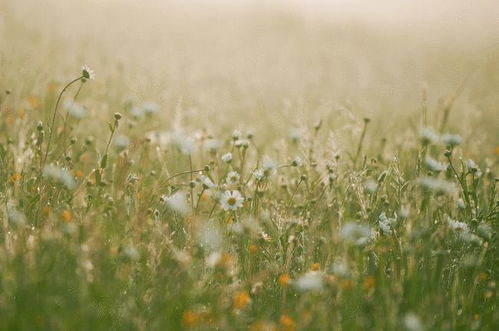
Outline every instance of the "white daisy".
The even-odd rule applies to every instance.
[[[239,139],[234,142],[234,146],[240,148],[238,147],[248,148],[249,144],[249,141],[246,139]]]
[[[291,128],[288,133],[290,139],[295,143],[296,143],[301,140],[302,136],[300,129],[296,128]]]
[[[182,134],[178,134],[174,137],[173,141],[175,145],[182,154],[189,155],[194,151],[195,146],[195,142],[193,138]]]
[[[215,152],[220,148],[221,144],[221,142],[217,140],[213,139],[209,139],[204,142],[204,147],[206,151],[214,153]]]
[[[264,171],[264,170],[260,168],[261,169],[258,169],[253,172],[253,176],[259,181],[263,180],[265,176]]]
[[[240,176],[236,171],[232,171],[230,172],[229,172],[226,178],[227,185],[228,184],[237,184],[239,182]]]
[[[230,191],[226,190],[228,191],[225,191],[220,200],[222,206],[224,210],[229,211],[227,210],[232,210],[234,211],[242,207],[244,199],[240,193],[240,192],[236,190]]]
[[[216,186],[210,178],[204,175],[201,175],[200,179],[204,189],[208,189],[215,188]]]
[[[230,153],[227,153],[221,156],[221,160],[226,163],[231,163],[231,162],[233,158],[232,153],[228,152]]]
[[[234,140],[238,140],[241,136],[241,131],[240,131],[236,129],[235,129],[232,134],[233,141]]]
[[[189,205],[188,205],[186,193],[182,191],[178,191],[173,194],[174,195],[168,196],[163,196],[162,199],[166,204],[169,208],[184,215],[188,213],[189,211]]]
[[[276,173],[278,165],[275,161],[268,157],[264,157],[262,164],[263,171],[265,176],[268,177]]]
[[[422,143],[426,145],[430,144],[434,144],[438,142],[439,138],[438,134],[436,133],[434,129],[430,128],[422,128],[419,132],[419,137]]]
[[[435,172],[440,172],[445,170],[446,168],[446,166],[429,156],[426,156],[425,161],[425,163],[429,169]]]
[[[86,79],[89,79],[94,80],[95,78],[95,74],[93,70],[87,65],[83,65],[81,68],[82,72],[82,76]]]
[[[459,145],[463,142],[463,140],[459,135],[455,134],[443,134],[441,138],[443,143],[447,146],[453,147]]]
[[[471,159],[469,159],[466,163],[468,168],[471,172],[475,172],[479,171],[479,168],[477,164]]]

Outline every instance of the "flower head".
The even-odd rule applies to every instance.
[[[264,171],[261,167],[260,169],[258,169],[253,172],[253,176],[258,180],[256,181],[260,181],[263,180],[265,176]]]
[[[272,175],[276,173],[278,165],[277,162],[276,162],[270,158],[266,157],[263,160],[262,164],[262,168],[265,176],[267,177]]]
[[[178,134],[174,137],[173,141],[178,150],[183,154],[188,155],[192,154],[194,150],[195,146],[195,142],[193,138],[182,134]]]
[[[184,215],[188,213],[189,211],[189,206],[187,202],[187,198],[186,194],[182,191],[178,191],[173,194],[174,195],[168,196],[163,196],[162,199],[166,204],[169,208]]]
[[[215,188],[216,186],[216,184],[208,177],[204,175],[201,175],[200,179],[204,189],[208,189]]]
[[[81,67],[82,73],[83,78],[88,79],[94,80],[95,78],[95,74],[93,70],[87,65],[84,65]]]
[[[423,176],[425,177],[420,178],[419,182],[423,189],[429,190],[434,192],[438,194],[452,194],[456,192],[456,188],[454,184],[453,183],[448,181],[427,176]]]
[[[443,134],[441,138],[443,143],[447,146],[453,147],[458,145],[462,144],[463,140],[459,135],[455,134]]]
[[[439,139],[439,137],[437,133],[436,133],[434,129],[427,127],[423,128],[419,131],[419,137],[421,141],[424,145],[433,144],[437,143]]]
[[[232,210],[234,211],[242,207],[244,199],[239,191],[235,190],[231,191],[226,190],[223,194],[220,201],[222,206],[224,210],[229,211],[227,210]]]
[[[346,241],[352,243],[357,246],[364,246],[369,240],[371,236],[371,229],[366,225],[360,224],[353,222],[348,222],[342,226],[340,233],[340,237]]]
[[[298,156],[296,157],[292,160],[291,165],[294,167],[300,167],[304,164],[303,163],[302,159]]]
[[[228,152],[230,153],[227,153],[221,156],[221,160],[226,163],[231,163],[231,162],[233,158],[232,153]]]
[[[440,172],[445,170],[447,166],[429,156],[426,156],[425,161],[426,166],[432,171],[436,172]]]
[[[322,290],[323,286],[323,276],[321,272],[317,271],[309,271],[303,275],[294,282],[294,286],[301,291],[318,291]]]
[[[226,180],[227,184],[236,184],[238,183],[240,179],[240,175],[235,171],[232,171],[228,173]]]

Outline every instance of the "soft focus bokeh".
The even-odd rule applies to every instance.
[[[495,0],[330,0],[0,0],[0,330],[240,330],[263,331],[328,330],[499,330],[497,303],[499,204],[499,1]]]
[[[175,109],[182,109],[182,116],[187,123],[199,127],[230,127],[245,123],[265,132],[271,127],[274,132],[285,132],[288,126],[324,120],[337,129],[350,121],[349,116],[383,118],[373,124],[382,133],[386,127],[398,127],[390,133],[398,135],[409,128],[399,122],[417,124],[423,101],[423,94],[427,95],[429,119],[437,121],[447,98],[458,95],[450,116],[451,125],[467,134],[480,135],[480,130],[470,131],[471,124],[490,131],[496,130],[499,76],[499,4],[491,0],[473,4],[466,1],[368,1],[149,1],[77,0],[15,1],[3,0],[0,5],[1,88],[13,88],[15,94],[37,93],[53,80],[65,81],[84,62],[94,68],[98,76],[97,84],[88,92],[106,99],[92,110],[103,116],[122,109],[124,100],[136,101],[153,100],[162,105],[161,125],[165,128],[171,125]],[[492,136],[480,145],[490,149],[497,137]]]

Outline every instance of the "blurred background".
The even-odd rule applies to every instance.
[[[437,128],[443,109],[453,101],[449,129],[481,142],[474,147],[494,148],[498,140],[499,68],[499,1],[485,0],[471,2],[462,0],[429,1],[391,0],[306,0],[271,1],[255,0],[191,0],[185,1],[137,0],[0,0],[0,88],[13,88],[13,94],[20,98],[32,95],[43,97],[49,84],[60,84],[79,74],[80,65],[87,64],[95,70],[98,79],[83,93],[84,102],[97,117],[108,118],[110,112],[123,111],[124,104],[151,101],[159,103],[162,111],[149,129],[169,129],[173,122],[214,132],[244,126],[269,134],[284,132],[293,126],[311,126],[320,119],[339,132],[357,131],[364,115],[373,118],[373,134],[401,136],[409,129],[421,127],[421,110],[427,107],[429,124]],[[396,128],[387,133],[386,127]]]

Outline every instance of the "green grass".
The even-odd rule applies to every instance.
[[[121,30],[116,27],[90,38],[86,33],[102,24],[112,4],[96,12],[92,28],[53,13],[72,35],[71,39],[34,11],[32,21],[24,21],[26,11],[21,3],[7,2],[8,15],[0,35],[8,47],[0,51],[1,88],[0,113],[0,330],[175,330],[179,329],[218,330],[495,330],[499,324],[497,305],[497,231],[499,217],[497,123],[497,49],[468,36],[455,45],[451,40],[436,50],[421,48],[417,41],[402,41],[396,32],[386,36],[399,45],[381,44],[379,32],[346,31],[320,22],[308,24],[287,12],[187,15],[185,23],[174,13],[166,14],[167,20],[147,6],[140,30],[146,38],[120,43]],[[96,62],[96,80],[89,79],[88,71],[79,71],[79,58]],[[129,22],[135,8],[128,3],[114,18],[117,23]],[[420,56],[407,68],[407,54],[391,52],[398,49],[412,50]],[[222,19],[221,27],[208,24],[212,15]],[[150,32],[162,26],[169,39]],[[253,29],[255,21],[262,25],[266,38]],[[387,53],[363,57],[365,49]],[[92,39],[93,49],[75,45]],[[36,49],[39,55],[30,62],[23,61]],[[82,6],[82,20],[92,14]],[[244,200],[230,200],[236,190]],[[71,11],[58,2],[61,13]],[[239,178],[226,178],[234,170]],[[110,65],[108,54],[117,54]],[[38,28],[45,32],[35,39]]]

